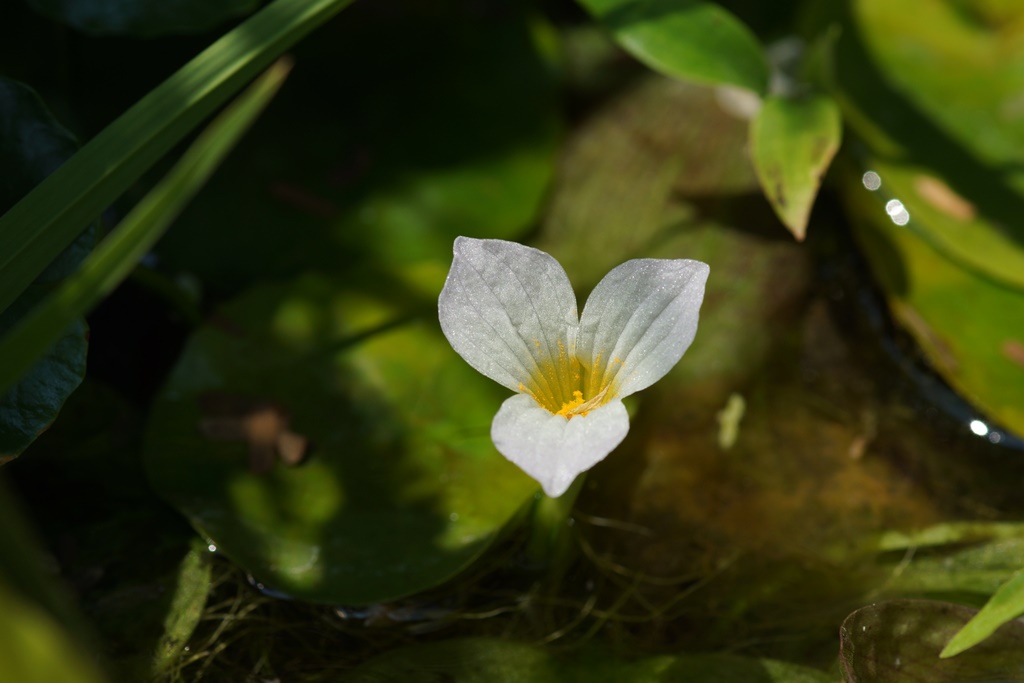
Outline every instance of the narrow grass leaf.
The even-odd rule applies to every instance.
[[[171,171],[124,219],[121,223],[59,288],[21,321],[0,343],[0,358],[5,358],[0,370],[0,396],[13,385],[60,336],[75,319],[86,312],[126,277],[138,261],[155,243],[192,197],[200,188],[278,90],[291,66],[281,60],[270,69],[210,125],[189,148]]]
[[[940,657],[945,658],[953,657],[976,645],[990,636],[1002,625],[1024,614],[1024,571],[1020,571],[1000,587],[981,610],[953,636],[940,653]]]
[[[0,219],[0,312],[4,311],[35,278],[98,215],[152,165],[242,87],[300,39],[349,4],[352,0],[277,0],[224,36],[160,85],[100,133]]]

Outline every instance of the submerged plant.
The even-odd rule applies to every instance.
[[[504,402],[492,422],[491,436],[499,452],[540,483],[547,495],[557,497],[564,493],[578,475],[603,460],[628,433],[629,419],[621,400],[661,379],[679,360],[694,339],[709,266],[696,260],[634,259],[614,268],[597,284],[579,317],[575,294],[564,270],[554,258],[539,250],[512,242],[458,237],[454,244],[454,260],[438,302],[441,327],[453,348],[477,371],[518,393]]]

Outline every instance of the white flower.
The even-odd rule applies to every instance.
[[[621,399],[651,385],[665,375],[678,361],[694,339],[709,266],[696,260],[633,259],[611,270],[593,290],[579,318],[575,295],[565,271],[553,257],[539,250],[511,242],[458,237],[454,244],[454,260],[438,302],[441,327],[454,349],[477,371],[518,393],[503,403],[492,423],[491,436],[499,452],[539,482],[548,496],[561,496],[577,476],[605,458],[626,436],[630,423]]]

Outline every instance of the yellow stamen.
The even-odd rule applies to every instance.
[[[577,390],[573,392],[573,400],[562,404],[561,409],[556,412],[556,414],[564,416],[568,418],[575,414],[575,409],[582,405],[584,402],[582,391]]]

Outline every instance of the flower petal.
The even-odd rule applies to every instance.
[[[589,368],[584,393],[590,396],[612,383],[613,396],[622,398],[649,386],[665,375],[680,359],[695,337],[699,311],[709,270],[708,264],[693,260],[636,259],[626,262],[609,272],[596,286],[585,305],[581,320],[577,351],[584,368]]]
[[[564,270],[554,258],[541,251],[512,242],[458,237],[454,245],[454,261],[439,299],[439,317],[442,329],[454,349],[473,367],[486,376],[515,391],[529,390],[544,395],[555,406],[561,393],[554,388],[565,379],[555,375],[567,372],[557,361],[575,341],[579,325],[575,295]]]
[[[539,405],[529,395],[515,395],[504,402],[493,420],[491,434],[493,442],[503,455],[540,483],[547,496],[556,497],[564,493],[579,474],[589,469],[602,460],[623,440],[629,429],[628,415],[621,401],[614,400],[587,414],[569,419],[559,415],[554,415]]]

